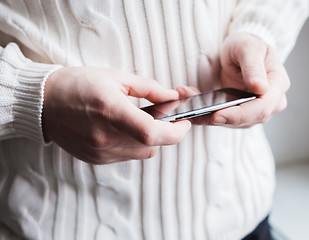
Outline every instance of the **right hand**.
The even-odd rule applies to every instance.
[[[156,120],[150,115],[139,109],[130,102],[127,96],[131,96],[139,98],[145,98],[152,102],[160,102],[177,99],[178,95],[177,91],[163,88],[156,81],[140,77],[120,70],[88,67],[65,67],[54,72],[46,82],[45,89],[43,112],[43,130],[46,141],[52,141],[74,156],[86,162],[96,164],[105,164],[133,159],[146,159],[154,156],[160,146],[176,144],[186,135],[191,125],[189,121],[182,121],[173,123]]]

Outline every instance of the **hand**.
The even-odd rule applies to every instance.
[[[285,69],[280,60],[273,49],[260,39],[247,33],[237,33],[227,38],[224,43],[221,54],[221,60],[222,68],[221,75],[222,87],[231,87],[252,92],[259,95],[258,99],[237,106],[221,110],[209,116],[196,118],[192,123],[199,124],[207,124],[223,126],[235,128],[245,128],[260,123],[264,123],[270,119],[272,115],[285,109],[287,104],[286,96],[285,94],[291,84]]]
[[[128,99],[128,95],[140,98],[145,98],[153,102],[161,102],[179,98],[176,90],[168,90],[162,87],[153,80],[147,79],[119,70],[84,67],[69,67],[58,70],[52,74],[46,82],[43,111],[43,128],[45,139],[53,141],[74,156],[89,163],[104,164],[132,159],[146,159],[154,156],[160,146],[179,143],[191,126],[189,121],[184,121],[172,123],[155,120],[149,115],[132,104]]]

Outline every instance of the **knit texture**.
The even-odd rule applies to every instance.
[[[0,103],[0,134],[2,138],[25,137],[44,143],[43,139],[41,119],[42,113],[44,88],[45,82],[49,75],[60,66],[49,64],[34,63],[30,60],[25,58],[18,48],[16,44],[10,44],[5,49],[1,49],[0,56],[0,90],[1,94]]]
[[[136,74],[155,79],[163,86],[173,88],[183,84],[195,86],[202,91],[220,86],[218,79],[220,69],[219,54],[223,40],[229,34],[240,31],[245,31],[256,35],[277,49],[284,59],[295,42],[297,34],[307,15],[307,1],[257,0],[248,1],[224,0],[211,1],[193,0],[144,1],[122,0],[97,0],[77,1],[73,0],[29,1],[8,0],[0,3],[0,39],[15,39],[22,53],[16,45],[3,42],[0,59],[0,130],[0,239],[11,239],[15,238],[64,240],[75,239],[137,239],[157,240],[224,239],[239,240],[251,231],[270,211],[275,183],[273,158],[261,125],[246,129],[195,126],[180,144],[161,148],[160,152],[151,159],[143,161],[131,161],[101,166],[89,165],[73,157],[53,143],[47,146],[43,144],[40,118],[42,109],[44,82],[59,66],[97,66],[111,68],[120,68]],[[146,102],[131,100],[142,106]]]

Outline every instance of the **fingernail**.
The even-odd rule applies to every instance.
[[[221,124],[225,124],[227,122],[226,118],[222,117],[218,117],[214,119],[213,124],[219,124],[217,125]]]
[[[185,91],[182,87],[178,87],[180,88],[177,88],[177,91],[180,97],[183,97],[185,95]]]
[[[173,89],[169,89],[170,94],[173,95],[173,96],[176,100],[179,96],[179,92]]]

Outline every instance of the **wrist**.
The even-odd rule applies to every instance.
[[[54,83],[59,77],[60,71],[64,68],[56,68],[55,71],[51,72],[47,77],[45,80],[43,92],[42,109],[41,117],[42,131],[42,136],[44,140],[45,143],[49,143],[51,140],[50,134],[51,130],[50,128],[51,128],[49,123],[51,122],[53,117],[52,106],[51,106],[53,102],[52,97]]]
[[[269,46],[275,49],[277,48],[277,43],[275,37],[271,31],[265,26],[259,23],[251,22],[247,22],[242,25],[237,27],[237,28],[230,29],[229,35],[228,36],[236,34],[247,34],[256,37],[262,41]]]

